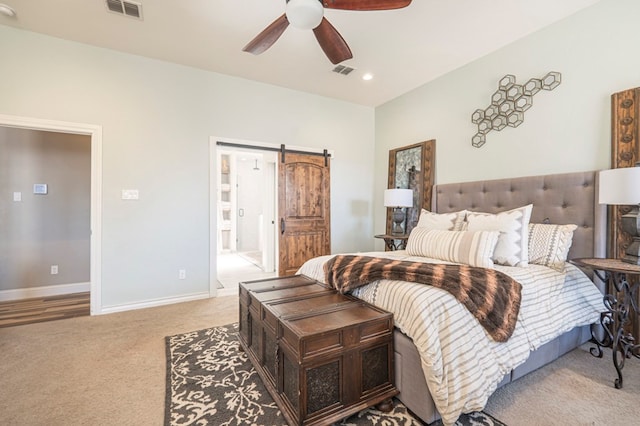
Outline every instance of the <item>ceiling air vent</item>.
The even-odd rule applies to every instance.
[[[142,20],[142,14],[141,3],[139,3],[127,0],[106,0],[106,4],[109,11],[139,19]]]
[[[332,71],[339,74],[346,75],[350,74],[351,72],[355,70],[355,68],[350,67],[342,65],[337,65]]]

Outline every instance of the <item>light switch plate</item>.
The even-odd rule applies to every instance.
[[[136,189],[123,189],[122,192],[122,199],[125,200],[138,200],[139,198],[139,191]]]
[[[21,192],[13,192],[13,201],[17,202],[22,201],[22,196]]]

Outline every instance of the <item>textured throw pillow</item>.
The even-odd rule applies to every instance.
[[[568,253],[572,243],[573,234],[578,226],[571,224],[565,225],[543,224],[529,224],[529,248],[529,263],[547,266],[564,273]]]
[[[510,266],[527,266],[529,257],[528,254],[528,226],[533,206],[534,205],[530,204],[519,208],[495,214],[475,212],[468,211],[466,218],[468,225],[467,229],[470,231],[500,231],[500,236],[494,252],[493,259],[494,263]]]
[[[500,233],[496,231],[486,231],[472,232],[462,231],[430,230],[426,228],[414,228],[408,239],[406,250],[408,254],[432,258],[479,267],[494,267],[492,256]]]
[[[466,211],[461,211],[457,212],[440,214],[431,212],[422,208],[419,220],[416,227],[440,230],[460,230],[460,228],[465,219]]]

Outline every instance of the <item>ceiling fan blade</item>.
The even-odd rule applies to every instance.
[[[411,3],[411,0],[321,0],[325,8],[333,9],[354,10],[387,10],[403,8],[407,6]]]
[[[335,28],[331,25],[327,19],[323,17],[321,22],[313,31],[322,49],[333,64],[337,64],[353,57],[352,52],[345,41]]]
[[[251,53],[255,55],[261,54],[273,45],[283,33],[289,24],[289,23],[285,13],[273,22],[252,40],[241,50]]]

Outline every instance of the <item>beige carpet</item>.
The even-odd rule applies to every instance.
[[[236,322],[238,315],[238,297],[225,297],[106,315],[65,320],[0,329],[0,424],[16,426],[127,425],[162,425],[164,417],[166,374],[165,336]]]
[[[635,358],[627,359],[623,371],[624,389],[615,389],[614,380],[617,376],[612,362],[610,350],[605,351],[603,358],[599,359],[592,356],[588,351],[592,344],[586,344],[550,364],[496,391],[490,399],[485,411],[510,426],[553,426],[586,425],[623,426],[640,424],[640,359]]]
[[[237,321],[237,297],[232,296],[100,316],[78,318],[0,329],[0,424],[16,426],[99,425],[162,425],[164,416],[165,380],[165,336],[226,324]],[[511,426],[528,425],[621,425],[636,424],[640,414],[640,359],[627,359],[624,390],[613,388],[614,370],[610,359],[595,359],[579,348],[553,364],[501,389],[489,401],[486,411]]]

